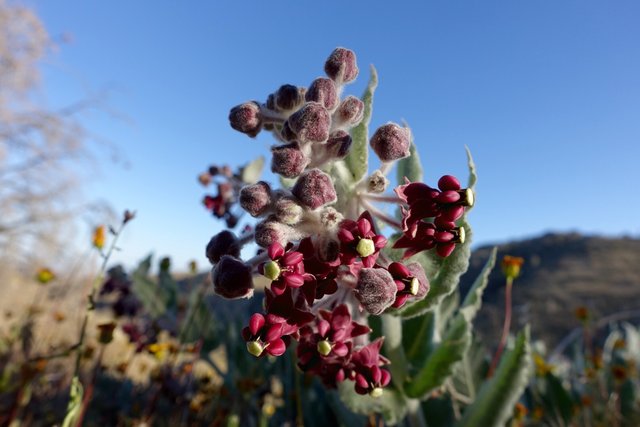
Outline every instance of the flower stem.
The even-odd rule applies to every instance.
[[[380,210],[367,201],[361,198],[360,200],[363,207],[371,213],[371,215],[394,228],[398,230],[402,230],[402,225],[396,220]]]
[[[486,378],[491,378],[493,375],[498,364],[507,341],[510,329],[512,313],[512,291],[513,279],[509,276],[506,281],[505,300],[505,316],[502,334],[499,345],[493,358]]]

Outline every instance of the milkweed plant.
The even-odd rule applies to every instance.
[[[263,310],[250,315],[242,332],[247,351],[256,358],[279,357],[289,350],[295,357],[297,368],[307,376],[317,377],[327,389],[333,390],[353,413],[380,413],[388,423],[408,422],[412,425],[423,425],[431,404],[445,400],[455,422],[464,426],[502,425],[510,418],[527,381],[530,365],[528,329],[522,330],[504,353],[493,376],[485,381],[486,367],[478,358],[472,322],[481,305],[481,297],[495,260],[495,250],[472,287],[462,301],[457,284],[469,265],[471,230],[466,218],[475,201],[476,170],[468,149],[469,178],[465,187],[454,175],[443,175],[434,186],[423,182],[421,162],[409,126],[388,121],[370,134],[369,126],[377,80],[376,70],[372,65],[368,85],[361,99],[345,91],[360,73],[354,51],[339,47],[324,61],[325,76],[314,79],[308,87],[285,84],[266,96],[265,102],[249,101],[231,108],[229,116],[230,127],[252,138],[265,131],[273,136],[270,167],[280,182],[257,181],[264,162],[262,158],[249,163],[236,174],[227,169],[218,195],[205,197],[204,204],[219,218],[228,219],[235,205],[256,219],[255,227],[238,235],[227,229],[213,236],[206,247],[215,292],[228,300],[264,296]],[[253,259],[241,259],[242,246],[255,243],[259,248]],[[198,179],[205,184],[224,172],[216,165]],[[262,275],[267,283],[263,293],[254,292],[254,278]],[[369,149],[380,161],[379,169],[369,170]],[[236,226],[238,214],[234,212],[231,226]],[[389,175],[395,169],[398,178]]]

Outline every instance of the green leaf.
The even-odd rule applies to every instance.
[[[372,413],[380,413],[388,424],[394,425],[401,421],[405,416],[407,412],[407,399],[404,395],[391,387],[385,388],[383,396],[375,398],[368,395],[360,395],[355,392],[353,382],[349,381],[342,381],[338,387],[338,391],[340,398],[350,410],[358,414],[369,415]]]
[[[415,144],[413,141],[413,134],[411,137],[410,156],[399,160],[397,164],[397,181],[398,185],[403,185],[405,182],[405,177],[412,182],[423,182],[423,170],[419,155]]]
[[[463,413],[463,417],[458,424],[458,427],[502,427],[512,414],[514,406],[524,391],[527,385],[531,369],[531,352],[529,340],[529,330],[528,326],[517,335],[514,348],[504,354],[494,376],[483,384],[476,399]]]
[[[368,170],[368,128],[370,121],[372,112],[373,96],[378,83],[377,73],[375,68],[371,64],[370,71],[370,79],[367,87],[361,99],[364,104],[363,120],[355,127],[351,131],[352,145],[348,155],[344,160],[353,177],[353,182],[358,182],[364,177]]]
[[[404,349],[402,344],[403,330],[402,319],[398,317],[387,314],[381,316],[382,330],[382,334],[385,338],[384,343],[384,353],[391,363],[389,367],[394,383],[401,387],[403,382],[407,375],[407,361],[404,353]]]
[[[489,257],[478,276],[469,290],[461,306],[460,311],[467,321],[471,322],[474,319],[482,304],[482,295],[488,284],[489,276],[495,265],[497,251],[497,247],[494,247],[491,252]]]
[[[151,266],[152,255],[150,255],[137,265],[138,266],[131,276],[132,282],[132,289],[134,293],[142,303],[146,311],[153,317],[159,317],[167,311],[167,304],[170,300],[171,296],[168,291],[162,288],[155,282],[148,277]]]
[[[564,421],[564,425],[570,425],[570,421],[573,416],[574,403],[572,397],[563,386],[559,378],[558,378],[548,371],[544,378],[545,386],[544,393],[542,396],[542,400],[544,404],[544,411],[547,416],[555,415]]]
[[[243,167],[240,173],[241,180],[245,183],[250,184],[257,182],[260,178],[264,165],[265,160],[263,156],[260,156]]]
[[[470,149],[465,145],[466,155],[467,153],[468,166],[469,174],[467,187],[475,191],[475,186],[477,181],[477,177],[476,168]]]
[[[71,383],[70,392],[70,399],[67,408],[66,414],[61,427],[70,427],[75,425],[78,417],[82,408],[83,392],[83,388],[81,383],[78,377],[74,376]]]
[[[460,226],[465,228],[467,238],[463,244],[458,245],[451,255],[443,260],[440,268],[437,274],[430,284],[430,288],[429,292],[425,298],[412,304],[408,304],[402,309],[398,311],[401,316],[409,318],[421,315],[434,309],[441,303],[443,299],[454,291],[459,283],[460,277],[468,268],[470,255],[471,230],[464,216]]]
[[[471,325],[460,312],[453,319],[442,340],[438,345],[429,355],[427,359],[423,362],[417,375],[405,382],[404,389],[407,396],[415,398],[424,398],[434,389],[441,386],[452,374],[455,366],[463,357],[468,350],[471,342]]]

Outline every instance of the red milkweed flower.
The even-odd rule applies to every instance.
[[[364,211],[356,221],[346,219],[341,224],[338,233],[338,238],[341,243],[340,259],[343,265],[349,265],[354,263],[357,258],[361,258],[364,268],[370,268],[374,266],[379,255],[380,250],[386,245],[387,240],[384,236],[376,234],[373,225],[373,220],[368,211]]]

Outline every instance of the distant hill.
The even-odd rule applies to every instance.
[[[484,296],[484,305],[476,322],[488,344],[497,342],[501,331],[504,313],[504,281],[499,264],[504,255],[520,256],[526,259],[521,275],[514,284],[514,314],[513,325],[517,327],[527,321],[531,322],[533,338],[543,338],[552,346],[579,324],[573,315],[577,306],[586,306],[596,318],[625,310],[640,310],[640,239],[622,238],[588,237],[576,233],[564,234],[547,234],[537,238],[498,245],[498,263],[490,277],[490,282]],[[464,275],[461,286],[463,296],[486,261],[493,246],[486,246],[473,252],[468,273]]]

